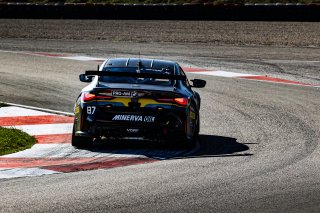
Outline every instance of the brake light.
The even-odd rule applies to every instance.
[[[90,93],[83,93],[82,100],[85,102],[90,101],[95,99],[96,100],[109,100],[114,98],[111,96],[102,95],[98,95]]]
[[[185,106],[188,104],[188,98],[176,98],[175,97],[174,102],[180,105]]]
[[[188,98],[162,98],[160,99],[155,99],[159,102],[172,103],[174,103],[182,106],[186,106],[188,103]]]
[[[96,95],[95,94],[87,93],[83,93],[82,100],[86,102],[86,101],[90,101],[96,98]]]

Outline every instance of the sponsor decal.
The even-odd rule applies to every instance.
[[[119,91],[115,90],[113,91],[112,92],[112,96],[125,97],[136,97],[138,96],[138,92],[134,91]]]
[[[77,114],[78,114],[80,110],[79,107],[80,106],[76,106],[74,111],[76,115]]]
[[[132,97],[137,97],[138,96],[138,92],[135,91],[131,93]]]
[[[139,129],[133,129],[129,128],[131,129],[127,129],[127,132],[130,133],[135,133],[139,132]]]
[[[119,115],[115,115],[112,119],[112,121],[123,121],[140,122],[145,122],[150,123],[155,122],[155,117],[153,116],[136,115],[127,115],[117,114]]]

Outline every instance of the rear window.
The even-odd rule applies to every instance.
[[[167,79],[144,78],[130,77],[105,76],[104,76],[100,76],[98,81],[109,83],[119,83],[140,84],[159,85],[168,86],[173,85],[173,80]],[[138,69],[137,67],[123,67],[119,68],[115,67],[103,67],[103,72],[122,72],[143,73],[150,73],[159,74],[170,75],[174,74],[172,69],[168,68],[156,69],[142,68]]]

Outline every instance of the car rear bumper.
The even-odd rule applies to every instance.
[[[184,111],[172,112],[167,111],[167,112],[156,113],[144,112],[145,113],[137,112],[136,113],[130,112],[126,112],[118,113],[114,112],[110,113],[98,113],[94,116],[88,116],[86,120],[86,128],[81,131],[77,131],[75,134],[79,136],[102,137],[119,139],[124,138],[138,138],[148,140],[167,140],[172,137],[185,135],[186,129],[186,115]]]

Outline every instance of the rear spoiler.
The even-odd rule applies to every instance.
[[[128,77],[147,78],[164,79],[177,80],[186,80],[186,76],[182,75],[163,74],[149,73],[141,73],[125,72],[121,72],[103,71],[85,71],[85,74],[83,75],[90,76],[107,76],[124,77]]]

